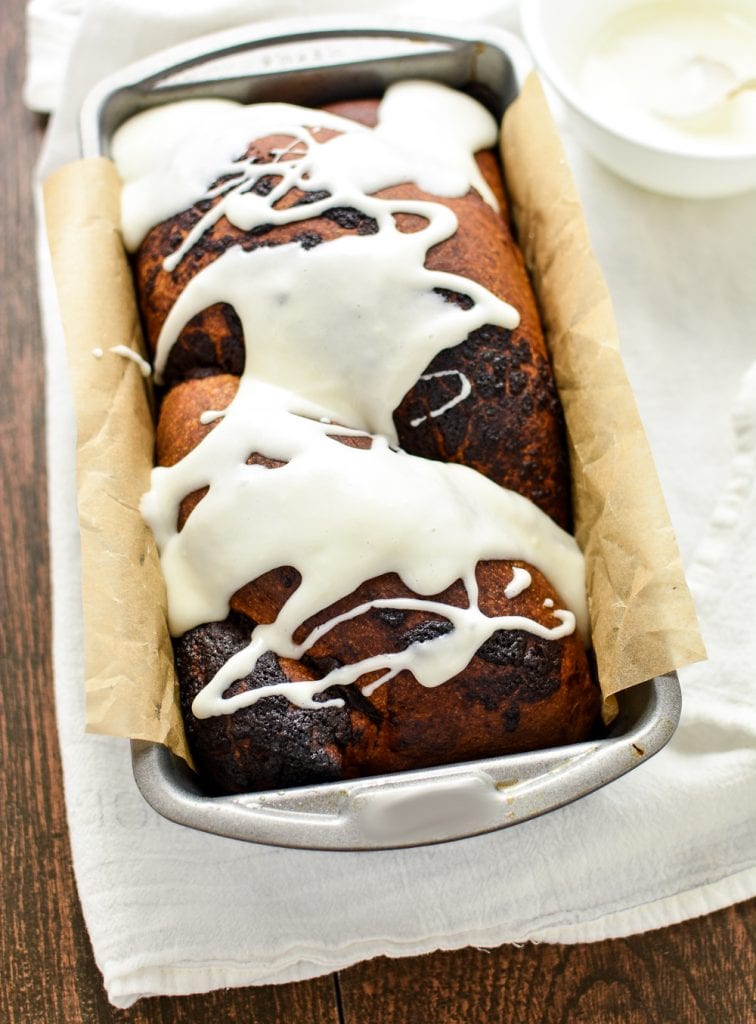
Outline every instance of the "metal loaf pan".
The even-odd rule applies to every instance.
[[[387,776],[218,798],[207,794],[185,764],[160,745],[132,740],[132,760],[137,785],[150,805],[168,819],[207,832],[247,841],[290,847],[329,850],[387,849],[450,841],[511,826],[583,797],[636,767],[667,744],[679,721],[681,694],[675,673],[650,680],[618,695],[619,715],[607,737],[569,746]],[[83,157],[109,155],[112,134],[129,116],[153,106],[182,99],[211,96],[250,102],[275,100],[315,106],[339,99],[380,94],[394,80],[411,77],[429,78],[473,93],[499,118],[515,97],[530,62],[518,38],[496,30],[405,20],[398,25],[387,20],[339,17],[267,23],[232,30],[161,53],[115,74],[96,87],[83,105],[80,125]]]

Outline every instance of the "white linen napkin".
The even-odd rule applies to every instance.
[[[756,820],[753,783],[756,776],[756,713],[753,700],[756,633],[750,622],[756,596],[756,360],[756,194],[718,201],[676,201],[641,192],[602,169],[565,137],[597,251],[613,294],[626,358],[698,604],[711,661],[683,670],[684,713],[677,733],[665,751],[620,780],[568,807],[497,833],[441,846],[391,852],[338,854],[268,848],[196,833],[160,818],[142,799],[132,780],[128,742],[84,733],[78,542],[75,502],[74,425],[44,231],[40,224],[40,278],[48,367],[48,463],[54,607],[55,692],[70,832],[78,887],[96,958],[112,1004],[125,1008],[142,996],[206,991],[217,987],[282,982],[316,976],[379,954],[405,956],[441,949],[528,941],[577,942],[631,934],[681,921],[756,894]],[[75,119],[82,95],[100,75],[169,43],[272,12],[273,3],[228,0],[214,5],[120,2],[85,4],[39,176],[76,155]],[[512,4],[465,4],[465,19],[476,13],[512,28]],[[301,4],[278,0],[275,15],[301,14]],[[40,10],[57,5],[31,0],[38,33]]]

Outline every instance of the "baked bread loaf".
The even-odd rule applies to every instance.
[[[241,792],[403,770],[569,743],[591,735],[601,701],[588,664],[581,556],[568,534],[570,494],[561,412],[535,303],[509,223],[491,116],[465,95],[424,81],[393,85],[382,101],[352,101],[315,112],[277,104],[243,107],[222,101],[197,101],[139,115],[116,135],[114,155],[124,181],[124,232],[132,251],[138,296],[161,390],[155,473],[143,509],[162,550],[184,722],[199,772],[213,792]]]

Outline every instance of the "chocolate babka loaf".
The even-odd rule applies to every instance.
[[[123,223],[160,393],[156,469],[142,508],[160,547],[185,727],[199,771],[211,790],[222,792],[275,788],[442,764],[583,740],[594,730],[600,699],[589,666],[582,557],[570,534],[570,493],[561,411],[530,285],[509,224],[492,116],[468,96],[436,84],[414,81],[394,84],[381,100],[352,101],[322,109],[203,100],[160,107],[129,120],[115,138],[114,156],[124,182]]]

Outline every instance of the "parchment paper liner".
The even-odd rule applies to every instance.
[[[609,294],[590,247],[577,193],[536,76],[530,75],[518,100],[507,110],[502,135],[502,155],[518,231],[545,322],[568,428],[577,537],[586,555],[593,642],[603,697],[706,657],[697,620],[653,462],[622,363]],[[166,623],[164,586],[155,544],[138,511],[139,498],[148,489],[154,437],[150,391],[136,362],[108,351],[116,344],[144,353],[131,275],[119,232],[119,182],[111,161],[101,157],[65,165],[44,184],[47,227],[69,361],[78,428],[78,493],[81,536],[88,730],[160,742],[189,760],[179,713],[171,645]]]
[[[120,234],[120,184],[113,164],[104,158],[67,164],[54,174],[44,185],[47,230],[67,351],[77,426],[77,481],[81,542],[87,730],[161,742],[188,759],[177,699],[173,656],[166,618],[166,593],[155,542],[139,511],[139,500],[148,488],[155,449],[151,391],[136,362],[109,351],[119,344],[145,355],[131,274]]]

